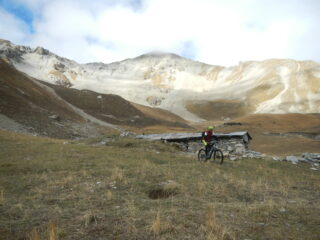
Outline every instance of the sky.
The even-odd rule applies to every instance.
[[[311,60],[320,62],[320,0],[147,0],[0,0],[0,38],[8,40],[16,44],[34,47],[41,46],[59,55],[76,61],[80,63],[97,62],[109,63],[135,57],[153,51],[171,52],[190,59],[216,65],[228,66],[237,65],[240,61],[261,60],[273,58],[289,58],[297,60]]]

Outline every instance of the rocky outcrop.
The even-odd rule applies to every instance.
[[[46,49],[45,49],[42,47],[38,47],[34,49],[34,52],[41,55],[48,55],[50,52]]]
[[[165,99],[163,98],[161,98],[153,96],[148,96],[146,99],[150,106],[160,106],[162,101]]]

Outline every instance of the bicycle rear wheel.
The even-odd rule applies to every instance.
[[[198,153],[198,160],[200,161],[204,161],[202,162],[206,161],[206,154],[205,149],[200,149]]]
[[[224,158],[223,154],[221,150],[218,149],[214,151],[213,160],[215,162],[222,164],[224,159]]]

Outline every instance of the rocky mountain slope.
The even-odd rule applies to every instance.
[[[110,131],[121,131],[125,128],[135,127],[140,128],[157,125],[165,126],[168,128],[189,128],[184,120],[175,115],[168,112],[163,113],[162,109],[154,109],[154,115],[144,113],[145,107],[137,107],[131,103],[119,96],[110,94],[100,94],[87,90],[80,90],[74,89],[39,81],[30,77],[23,73],[18,71],[0,58],[0,127],[8,130],[22,132],[27,132],[39,135],[61,138],[69,138],[93,136],[97,135],[101,132]],[[164,117],[154,117],[157,114]]]
[[[132,102],[149,106],[154,106],[171,111],[186,119],[195,121],[237,117],[250,113],[320,113],[320,64],[310,61],[297,61],[286,59],[273,59],[260,62],[253,61],[241,63],[237,66],[229,67],[214,66],[186,59],[173,54],[155,52],[143,55],[136,58],[108,64],[100,63],[79,64],[75,62],[58,56],[42,48],[32,49],[28,47],[14,45],[8,41],[0,40],[0,55],[19,70],[35,78],[54,84],[77,89],[86,89],[105,94],[117,94]]]

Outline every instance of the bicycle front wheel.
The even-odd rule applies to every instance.
[[[221,150],[218,149],[214,151],[213,161],[221,164],[223,163],[224,158],[223,154]]]
[[[202,162],[206,161],[206,154],[205,149],[200,149],[198,153],[198,160],[200,161],[204,161]]]

